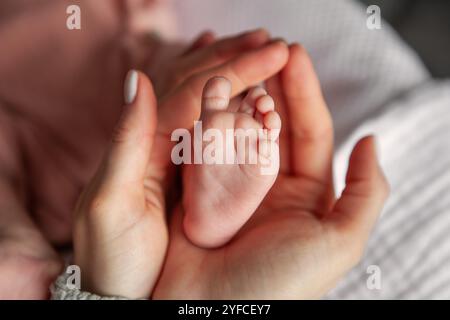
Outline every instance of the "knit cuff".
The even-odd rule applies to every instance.
[[[91,293],[80,290],[69,285],[67,279],[71,275],[65,272],[61,275],[60,275],[52,285],[50,289],[51,291],[51,299],[54,300],[129,300],[128,298],[117,296],[101,296]]]

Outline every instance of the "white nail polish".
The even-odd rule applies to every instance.
[[[138,85],[138,72],[135,70],[130,70],[127,74],[124,86],[124,99],[126,104],[130,104],[134,102],[137,93]]]

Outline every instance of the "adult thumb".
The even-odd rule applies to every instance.
[[[355,147],[351,155],[346,180],[346,186],[340,198],[336,203],[330,217],[332,222],[337,226],[341,226],[346,230],[345,235],[351,237],[357,234],[359,241],[353,241],[354,244],[365,244],[365,243],[381,212],[389,193],[389,186],[387,181],[378,162],[376,154],[374,137],[369,136],[360,140]]]
[[[124,97],[125,103],[121,117],[114,131],[112,138],[111,143],[103,161],[103,173],[110,182],[122,184],[129,182],[136,182],[144,179],[151,151],[157,124],[157,103],[151,82],[143,73],[133,70],[128,72],[124,85]]]

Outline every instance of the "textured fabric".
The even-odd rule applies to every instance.
[[[267,28],[274,37],[283,37],[289,41],[297,41],[303,44],[311,55],[335,124],[336,138],[338,145],[363,121],[374,114],[380,112],[389,101],[423,83],[429,78],[429,74],[414,52],[403,43],[385,22],[380,30],[369,30],[366,26],[366,14],[364,8],[350,1],[342,0],[259,0],[255,1],[227,0],[204,1],[200,0],[174,1],[178,14],[179,34],[184,39],[192,38],[204,29],[211,29],[219,35],[233,34],[245,30],[262,27]]]
[[[211,29],[222,35],[265,26],[275,36],[282,36],[291,41],[301,41],[311,54],[335,122],[337,141],[339,147],[335,163],[338,189],[342,188],[349,151],[355,140],[367,131],[379,136],[381,162],[392,187],[391,197],[369,243],[365,258],[328,297],[335,298],[450,298],[450,264],[449,177],[450,154],[449,83],[434,83],[417,57],[384,23],[382,30],[369,31],[366,27],[366,16],[363,8],[349,1],[323,0],[179,0],[174,3],[178,17],[180,39],[186,41],[205,29]],[[49,139],[43,132],[29,129],[44,122],[52,134],[76,146],[69,132],[89,132],[94,128],[105,133],[96,145],[103,146],[120,111],[122,78],[129,67],[142,65],[138,61],[150,55],[151,47],[143,50],[137,40],[127,38],[127,32],[148,28],[153,20],[144,16],[138,5],[147,2],[138,0],[128,2],[107,0],[82,1],[84,33],[69,33],[63,26],[65,16],[60,14],[71,1],[27,0],[2,0],[0,6],[2,50],[0,56],[0,110],[15,118],[14,124],[30,134],[29,145],[41,145]],[[40,227],[55,230],[66,230],[60,225],[42,218],[44,212],[50,215],[70,212],[73,203],[59,203],[59,197],[51,208],[37,208],[35,213]],[[54,181],[47,181],[48,173],[56,170],[50,161],[47,167],[36,168],[28,175],[42,181],[41,190],[65,189],[66,177],[59,177]],[[373,264],[380,266],[382,273],[382,290],[372,292],[366,288],[366,267]],[[82,173],[80,186],[91,176],[94,166],[82,165],[96,163],[90,159],[83,161],[66,161],[65,171]],[[49,145],[43,152],[57,158],[65,154],[67,150],[52,150]],[[98,146],[96,154],[89,153],[88,157],[99,158],[103,149]],[[51,119],[43,115],[51,107]],[[36,195],[42,198],[52,192]],[[78,195],[78,188],[69,192]],[[73,121],[75,113],[80,121]],[[96,142],[85,140],[84,144]],[[64,294],[68,298],[74,293]]]
[[[364,8],[350,1],[322,0],[297,0],[259,1],[219,0],[206,2],[201,0],[186,0],[177,2],[181,36],[191,37],[207,26],[221,35],[257,27],[266,27],[274,36],[282,36],[291,41],[300,41],[311,54],[320,78],[323,90],[334,119],[338,148],[335,160],[336,186],[338,191],[342,190],[350,152],[357,139],[368,133],[374,133],[378,138],[382,166],[391,185],[391,194],[377,227],[369,242],[365,257],[327,298],[357,299],[416,298],[450,298],[450,83],[434,82],[417,57],[394,33],[385,22],[381,30],[371,30],[366,29],[366,16]],[[378,265],[381,271],[381,290],[369,290],[366,285],[368,274],[366,270],[369,265]]]
[[[76,289],[70,289],[68,285],[67,285],[70,274],[64,273],[59,276],[52,286],[51,289],[51,299],[54,300],[129,300],[123,297],[117,296],[101,296],[84,291]]]
[[[335,290],[330,294],[329,298],[362,299],[442,299],[450,297],[450,130],[450,81],[444,82],[431,82],[386,106],[386,111],[377,117],[361,125],[347,140],[338,153],[335,160],[335,171],[339,181],[338,190],[342,190],[345,171],[349,154],[356,141],[365,134],[374,133],[378,136],[378,147],[382,165],[391,186],[391,195],[387,202],[381,218],[368,244],[365,257],[359,265],[353,269]],[[366,283],[369,276],[366,269],[371,265],[379,266],[381,273],[381,290],[368,290]]]

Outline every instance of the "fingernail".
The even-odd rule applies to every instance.
[[[124,86],[124,99],[126,104],[132,104],[134,101],[137,94],[138,84],[138,72],[135,70],[130,70],[127,74]]]

